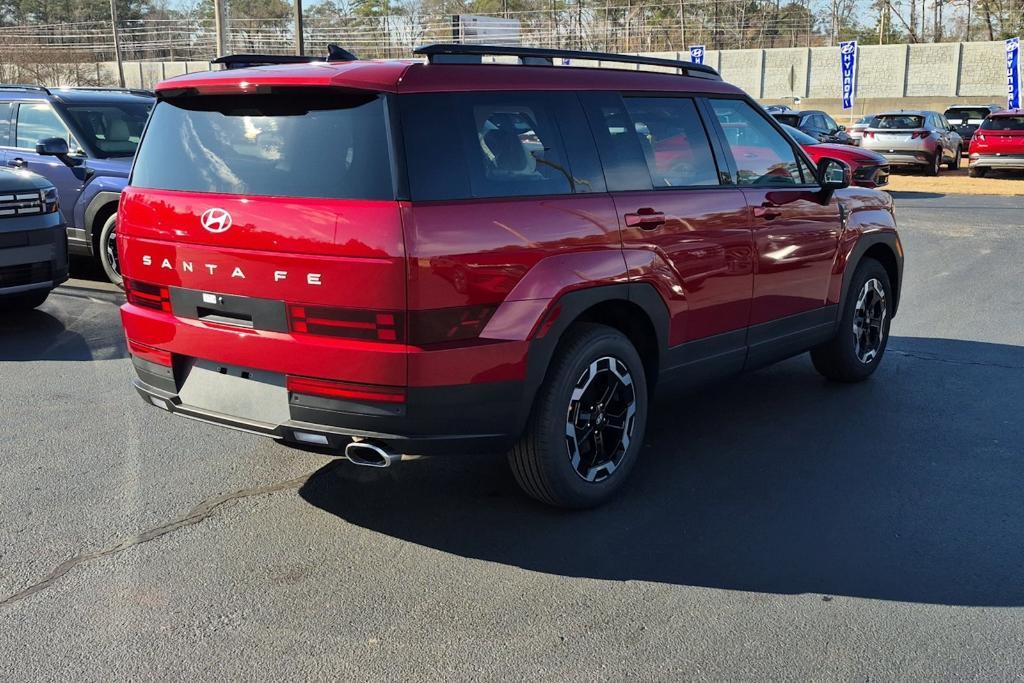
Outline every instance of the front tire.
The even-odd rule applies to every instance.
[[[893,302],[892,287],[886,269],[875,259],[866,259],[858,265],[851,281],[836,335],[833,339],[811,351],[812,362],[819,373],[832,381],[855,382],[864,380],[876,370],[882,359],[887,345]]]
[[[617,494],[624,484],[637,459],[642,446],[648,410],[647,384],[642,362],[635,348],[623,334],[610,327],[587,323],[573,327],[553,359],[546,378],[537,393],[526,431],[509,453],[508,460],[517,482],[528,495],[550,505],[567,508],[589,508],[602,504]]]
[[[123,287],[123,279],[120,273],[120,267],[116,244],[116,222],[117,214],[115,213],[106,219],[100,234],[99,245],[99,255],[101,264],[106,275],[110,281],[119,287]]]

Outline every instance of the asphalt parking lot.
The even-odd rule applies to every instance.
[[[0,321],[0,407],[4,474],[0,481],[0,669],[7,680],[192,678],[655,680],[1013,680],[1024,671],[1024,235],[1024,198],[905,193],[897,195],[898,217],[907,254],[904,294],[885,363],[872,380],[856,386],[835,386],[820,379],[805,356],[659,403],[633,483],[619,500],[596,511],[569,514],[550,510],[521,495],[499,456],[412,460],[387,470],[369,470],[219,428],[179,419],[146,406],[130,388],[132,373],[117,318],[117,295],[84,281],[62,288],[34,315]]]

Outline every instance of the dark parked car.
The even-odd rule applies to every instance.
[[[888,194],[850,186],[849,166],[825,156],[816,165],[757,103],[705,65],[624,55],[472,45],[434,45],[417,50],[430,61],[350,61],[208,72],[163,81],[119,211],[118,236],[128,302],[120,310],[142,398],[163,411],[272,437],[290,445],[344,453],[353,464],[386,468],[410,454],[506,452],[516,481],[533,497],[554,505],[586,508],[607,500],[622,487],[641,452],[655,384],[695,383],[807,352],[822,375],[845,383],[866,379],[881,363],[900,294],[903,255]],[[551,66],[565,58],[671,66],[680,73]],[[518,56],[520,64],[481,63],[486,55]]]
[[[823,111],[815,110],[807,110],[803,111],[796,111],[772,113],[773,117],[781,123],[794,127],[815,138],[820,142],[852,145],[856,143],[846,131],[845,127],[836,123],[832,117]]]
[[[97,257],[111,281],[120,283],[115,241],[117,204],[128,175],[136,148],[153,102],[152,94],[145,91],[81,88],[46,88],[37,86],[3,85],[0,89],[0,164],[33,171],[47,178],[57,187],[71,253]],[[65,145],[50,144],[44,148],[36,147],[42,139],[61,138]]]
[[[987,105],[955,105],[946,109],[943,114],[946,119],[955,129],[962,139],[964,148],[967,149],[974,133],[989,114],[1003,110],[1003,106],[993,104]]]
[[[0,168],[0,310],[18,310],[35,308],[45,301],[52,289],[68,278],[68,270],[66,232],[59,213],[57,190],[48,180],[34,173]]]

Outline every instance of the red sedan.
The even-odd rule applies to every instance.
[[[853,184],[863,187],[876,188],[887,185],[889,176],[889,165],[887,160],[880,154],[855,146],[840,144],[823,143],[793,127],[783,124],[785,130],[807,153],[816,164],[821,157],[838,158],[851,167]]]

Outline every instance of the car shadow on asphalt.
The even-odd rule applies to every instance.
[[[1024,347],[935,339],[893,337],[885,364],[871,380],[851,386],[822,381],[804,356],[694,392],[662,398],[655,406],[642,458],[622,496],[600,509],[570,513],[547,508],[519,494],[502,457],[414,459],[385,470],[360,468],[338,459],[318,471],[299,491],[307,502],[354,525],[455,555],[557,575],[621,581],[634,580],[767,593],[847,596],[939,604],[1024,606],[1024,525],[1021,521],[1024,498]]]
[[[88,305],[79,297],[64,292],[52,293],[46,303],[39,309],[21,312],[8,312],[0,316],[0,361],[85,361],[124,358],[128,356],[123,333],[119,325],[110,325],[106,319],[99,320],[84,312]]]

